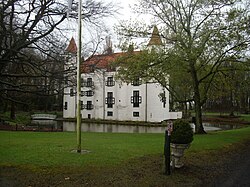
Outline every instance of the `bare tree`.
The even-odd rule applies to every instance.
[[[54,84],[53,79],[61,79],[61,76],[56,76],[63,73],[63,69],[54,64],[63,63],[63,59],[58,58],[65,49],[65,36],[64,31],[61,26],[67,16],[67,3],[63,1],[59,0],[1,0],[0,5],[0,90],[0,98],[6,101],[11,101],[13,104],[21,101],[19,95],[27,93],[49,95],[56,93],[50,84]],[[84,21],[90,25],[101,26],[101,18],[113,15],[116,11],[113,4],[107,4],[91,0],[86,0],[83,9]],[[75,19],[77,15],[73,11],[70,19]],[[73,3],[73,10],[77,5],[77,3]],[[46,89],[53,89],[49,91]]]

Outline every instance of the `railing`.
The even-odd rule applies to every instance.
[[[132,81],[131,85],[132,84],[134,86],[140,86],[142,84],[142,80],[139,79],[137,80]]]
[[[94,82],[93,81],[85,82],[85,81],[81,83],[81,86],[84,87],[93,87],[94,86]]]
[[[94,95],[94,92],[91,90],[87,91],[81,91],[81,96],[85,96],[90,97]]]
[[[105,99],[105,103],[108,104],[115,104],[115,98],[113,97],[106,97]]]
[[[82,109],[90,110],[94,109],[94,105],[92,104],[82,104],[81,109],[84,110]]]
[[[35,120],[39,120],[37,119],[42,120],[44,120],[42,119],[46,120],[50,119],[51,120],[55,119],[57,116],[52,114],[33,114],[32,116],[31,114],[31,119]]]
[[[109,80],[107,81],[106,82],[106,86],[111,87],[115,85],[115,81],[111,81]]]
[[[142,102],[142,97],[140,96],[131,96],[131,103],[137,103],[141,104]]]

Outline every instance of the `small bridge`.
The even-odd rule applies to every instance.
[[[31,114],[31,119],[34,120],[52,120],[56,119],[57,116],[52,114],[33,114],[32,116]]]

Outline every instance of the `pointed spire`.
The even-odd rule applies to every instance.
[[[148,44],[148,46],[157,45],[155,46],[163,45],[162,41],[160,37],[159,31],[157,27],[158,26],[154,26],[154,28],[152,34],[152,35]]]
[[[113,52],[112,44],[111,37],[110,36],[106,36],[105,41],[106,39],[106,45],[104,47],[104,53],[107,54],[112,54]]]
[[[75,54],[77,53],[77,48],[74,38],[72,37],[67,48],[66,47],[66,52],[72,53]]]

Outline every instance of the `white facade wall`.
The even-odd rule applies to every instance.
[[[63,98],[64,104],[63,117],[66,118],[71,118],[76,116],[76,94],[75,94],[72,96],[70,96],[70,89],[73,89],[68,87],[64,89],[64,100]],[[75,93],[75,90],[74,91]]]
[[[64,88],[63,107],[63,117],[66,118],[71,118],[76,116],[76,86],[74,85],[76,77],[75,75],[75,71],[73,70],[76,66],[76,55],[75,55],[72,54],[67,56],[68,60],[69,61],[65,64],[64,69],[64,70],[69,73],[64,75],[65,83]],[[70,93],[72,92],[73,94],[71,95]]]
[[[99,70],[94,73],[88,73],[82,74],[82,79],[86,82],[88,78],[92,79],[94,85],[90,87],[86,87],[85,83],[81,89],[84,92],[89,91],[93,91],[93,96],[82,96],[81,99],[85,108],[81,110],[82,118],[105,119],[109,120],[130,121],[138,121],[159,122],[168,119],[172,119],[181,118],[181,113],[173,112],[169,113],[169,92],[165,90],[157,83],[150,82],[146,83],[136,86],[122,82],[119,80],[115,80],[115,72],[107,72]],[[70,88],[65,88],[64,103],[68,102],[68,109],[63,111],[64,118],[75,118],[76,110],[76,96],[70,96]],[[134,91],[138,91],[139,93],[141,104],[140,102],[139,107],[134,107],[132,102],[130,101]],[[114,103],[112,108],[108,107],[107,100],[108,92],[113,93]],[[108,86],[105,84],[109,77],[113,77],[114,85]],[[160,96],[159,98],[160,93],[165,93],[166,100],[165,104],[161,101]],[[86,108],[88,102],[92,104],[93,108]]]

